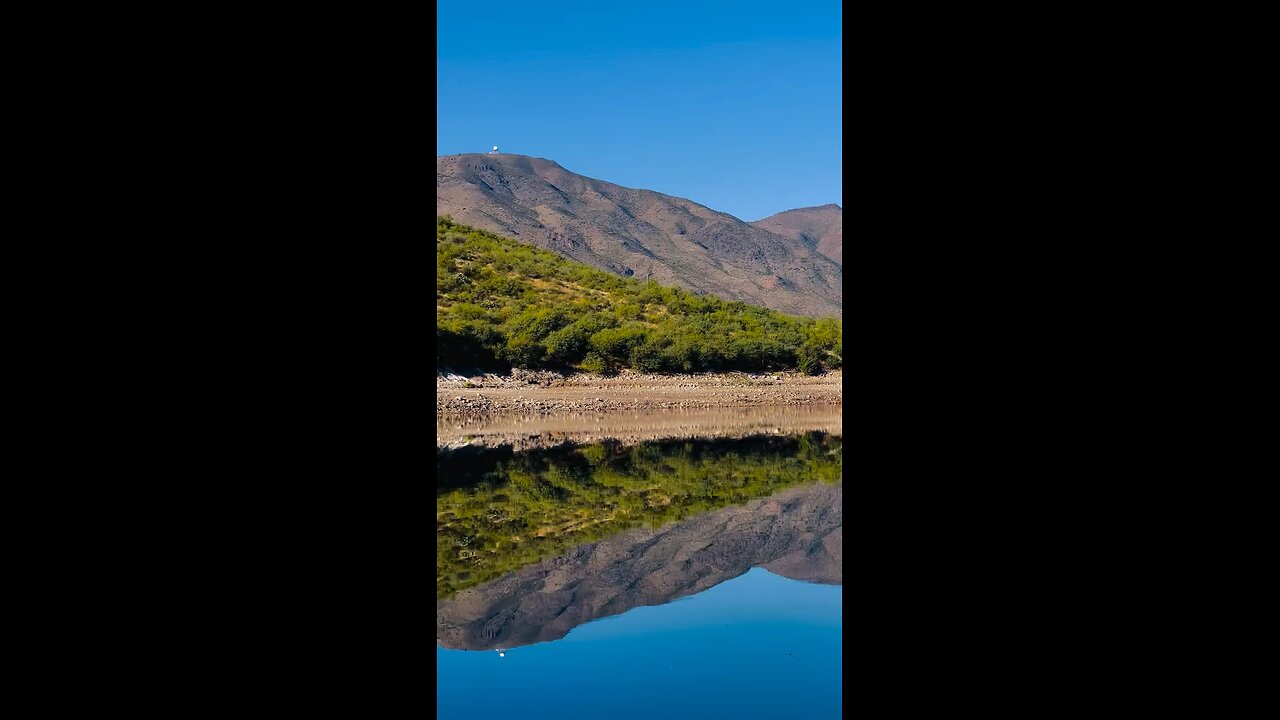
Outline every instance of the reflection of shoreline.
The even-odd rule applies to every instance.
[[[450,649],[489,650],[557,640],[582,623],[627,612],[634,607],[660,605],[703,591],[758,566],[787,578],[839,585],[842,581],[842,487],[820,484],[791,489],[738,506],[704,514],[658,530],[633,530],[576,548],[556,558],[525,567],[489,583],[462,591],[450,599],[437,602],[437,643]]]
[[[737,438],[760,434],[792,434],[816,431],[842,436],[842,405],[820,405],[810,407],[776,406],[698,409],[671,409],[652,411],[566,412],[553,415],[530,413],[486,416],[442,415],[437,417],[437,450],[469,446],[490,447],[511,446],[513,450],[556,447],[565,444],[585,444],[611,439],[627,444],[664,439],[705,438]]]

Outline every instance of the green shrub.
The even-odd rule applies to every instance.
[[[636,346],[632,350],[629,358],[631,367],[641,372],[660,372],[668,369],[668,364],[664,355],[664,347],[652,341],[647,341]]]
[[[578,367],[586,372],[600,374],[608,372],[609,366],[601,356],[596,353],[588,353]]]
[[[806,375],[816,375],[821,373],[822,369],[822,365],[819,355],[820,349],[813,345],[809,344],[805,344],[797,351],[797,368]]]
[[[647,335],[644,329],[633,325],[602,330],[592,335],[589,341],[590,349],[607,360],[611,359],[620,364],[629,360],[632,350],[645,342]]]
[[[575,367],[608,373],[627,367],[647,372],[690,372],[706,370],[767,370],[794,367],[812,373],[842,365],[841,321],[835,318],[814,319],[790,316],[746,304],[613,275],[506,238],[458,224],[443,216],[437,218],[437,367],[500,369],[511,367],[571,369]]]
[[[525,336],[520,336],[508,340],[501,357],[515,367],[528,368],[540,367],[546,352],[545,346]]]

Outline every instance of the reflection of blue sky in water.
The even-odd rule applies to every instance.
[[[438,714],[441,719],[472,718],[498,711],[526,720],[537,718],[646,718],[837,718],[841,709],[841,587],[797,582],[757,568],[699,594],[660,606],[639,608],[573,629],[563,640],[506,650],[504,658],[494,651],[472,652],[437,649]]]

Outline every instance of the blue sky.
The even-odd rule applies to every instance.
[[[841,3],[798,0],[777,2],[694,0],[621,3],[558,0],[552,3],[438,1],[437,155],[487,151],[495,143],[508,152],[552,159],[569,170],[597,179],[683,197],[750,222],[787,209],[833,203],[842,205]]]

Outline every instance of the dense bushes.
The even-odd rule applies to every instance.
[[[766,309],[613,275],[541,250],[439,217],[437,221],[437,366],[458,369],[504,370],[511,367],[608,372],[629,368],[647,372],[756,371],[797,368],[810,374],[842,366],[841,323],[837,318],[814,319],[789,316]]]

